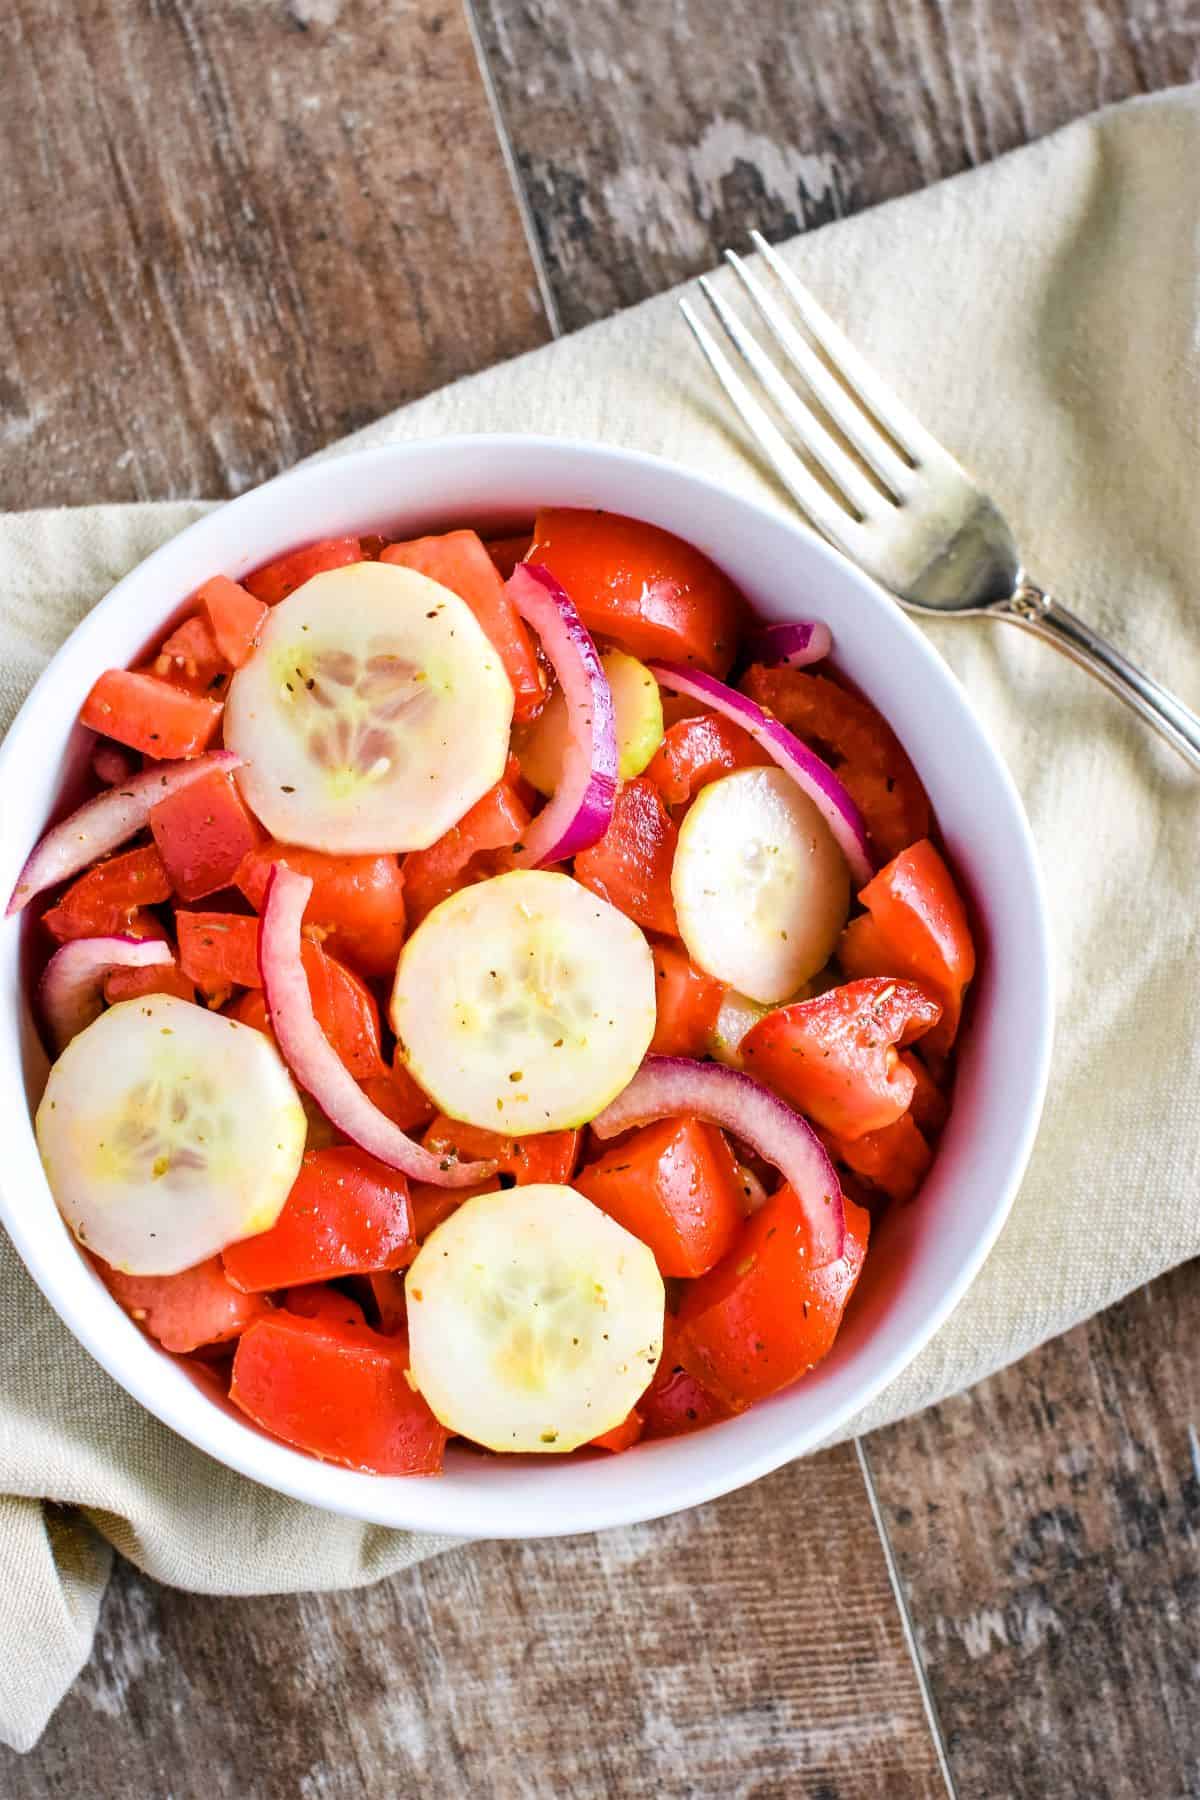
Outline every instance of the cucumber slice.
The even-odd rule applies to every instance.
[[[753,1001],[771,1005],[790,996],[827,963],[848,913],[850,890],[846,861],[817,807],[781,769],[753,768],[733,773],[703,788],[682,822],[672,873],[672,891],[680,933],[694,962]]]
[[[504,772],[514,699],[503,665],[469,608],[459,597],[410,568],[365,561],[319,574],[270,611],[255,652],[230,683],[224,722],[226,744],[244,758],[238,778],[250,806],[275,839],[334,853],[384,853],[426,848],[459,820]]]
[[[623,781],[637,776],[651,761],[662,740],[664,731],[661,691],[653,674],[643,663],[621,651],[610,649],[600,652],[600,661],[612,694],[618,753],[618,775]],[[561,690],[556,687],[538,719],[517,733],[514,742],[524,776],[541,793],[549,798],[557,789],[567,734],[567,711]]]
[[[192,1267],[232,1243],[274,1225],[301,1165],[307,1125],[303,1104],[271,1039],[264,1033],[175,996],[151,995],[115,1005],[73,1039],[53,1066],[36,1117],[36,1135],[49,1184],[63,1217],[81,1243],[123,1273],[164,1276]]]
[[[607,902],[562,873],[518,870],[460,890],[432,910],[405,945],[397,967],[390,1013],[401,1054],[420,1086],[453,1118],[515,1136],[580,1125],[589,1120],[630,1081],[649,1045],[655,1027],[656,997],[652,954],[639,928]]]
[[[471,1198],[431,1234],[406,1274],[411,1371],[417,1387],[443,1426],[496,1452],[567,1453],[622,1422],[650,1381],[661,1357],[665,1304],[664,1284],[649,1248],[576,1191],[553,1184],[535,1184]]]

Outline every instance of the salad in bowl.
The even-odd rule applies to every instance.
[[[36,1109],[37,1148],[57,1209],[109,1292],[142,1331],[264,1433],[323,1462],[386,1477],[439,1473],[449,1444],[495,1457],[596,1458],[721,1425],[806,1382],[832,1351],[882,1218],[916,1207],[955,1101],[956,1046],[977,963],[972,918],[921,779],[889,721],[838,664],[838,634],[815,604],[791,619],[760,617],[722,568],[677,533],[607,510],[547,504],[521,533],[488,537],[466,520],[425,536],[341,535],[303,543],[236,579],[214,567],[171,628],[132,665],[98,671],[78,716],[91,735],[89,793],[30,849],[8,908],[29,918],[34,1009],[51,1063]]]

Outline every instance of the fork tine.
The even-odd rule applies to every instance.
[[[841,448],[775,366],[754,337],[707,278],[701,276],[699,284],[729,338],[756,375],[776,406],[809,451],[825,470],[859,519],[867,519],[881,504],[881,496]]]
[[[793,498],[822,533],[851,556],[860,554],[861,528],[815,479],[736,371],[685,297],[677,303],[701,350],[728,397]]]
[[[751,241],[790,296],[810,332],[823,348],[858,398],[874,414],[915,464],[925,456],[945,454],[935,438],[927,431],[908,407],[887,387],[760,232],[751,229]]]

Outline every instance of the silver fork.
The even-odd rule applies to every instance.
[[[1200,769],[1200,718],[1025,573],[1010,526],[986,494],[885,385],[757,230],[750,237],[825,359],[818,355],[784,305],[732,249],[724,253],[780,350],[808,391],[802,394],[785,378],[758,340],[705,276],[698,282],[725,332],[783,419],[827,477],[827,486],[808,467],[685,298],[678,304],[711,367],[749,430],[808,520],[914,614],[980,616],[1008,621],[1056,646],[1135,710],[1196,768]],[[874,476],[873,481],[813,409],[815,401]]]

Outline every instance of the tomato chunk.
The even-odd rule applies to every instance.
[[[237,873],[235,882],[257,912],[262,910],[271,870],[278,863],[310,878],[314,887],[304,914],[305,923],[319,930],[323,949],[368,976],[393,975],[405,933],[404,878],[396,855],[336,855],[272,842],[251,849]]]
[[[681,945],[657,941],[652,944],[656,981],[656,1026],[650,1049],[652,1053],[701,1057],[707,1055],[722,1003],[723,986],[694,965]]]
[[[499,1164],[498,1173],[510,1174],[519,1185],[539,1183],[569,1184],[578,1160],[581,1132],[576,1129],[565,1129],[513,1138],[438,1114],[421,1140],[425,1147],[439,1154],[464,1160],[494,1160]]]
[[[346,536],[319,541],[292,552],[260,568],[245,578],[243,584],[253,597],[270,606],[278,603],[315,575],[364,560],[359,538]]]
[[[619,786],[609,831],[595,844],[574,858],[574,877],[646,929],[677,937],[677,924],[671,890],[671,873],[679,834],[655,786],[643,776]]]
[[[748,696],[779,718],[784,725],[826,757],[860,809],[873,843],[883,856],[891,856],[928,833],[931,821],[929,804],[919,777],[892,729],[869,702],[826,676],[793,669],[751,666],[741,684]]]
[[[240,668],[250,655],[269,609],[265,603],[225,576],[217,576],[205,583],[194,596],[203,608],[218,652],[233,669]]]
[[[217,695],[227,683],[232,666],[220,650],[207,620],[199,615],[187,619],[168,636],[152,665],[153,674],[191,693]]]
[[[189,1002],[195,1002],[196,996],[195,986],[175,964],[169,964],[164,966],[140,968],[114,968],[104,981],[104,999],[110,1005],[156,993],[173,995]]]
[[[251,1325],[239,1342],[234,1359],[230,1399],[268,1433],[325,1460],[380,1474],[435,1474],[442,1470],[447,1433],[408,1382],[408,1342],[363,1328],[277,1311]]]
[[[421,1243],[466,1200],[480,1194],[498,1192],[501,1185],[497,1177],[493,1177],[481,1183],[464,1188],[450,1189],[432,1184],[414,1182],[410,1186],[410,1195],[413,1211],[415,1236]]]
[[[890,1125],[848,1141],[830,1132],[823,1134],[826,1146],[832,1156],[898,1202],[912,1200],[925,1178],[933,1160],[933,1151],[909,1111]]]
[[[134,935],[130,927],[142,908],[163,902],[171,896],[171,882],[157,847],[146,844],[94,865],[68,888],[57,904],[43,915],[44,924],[59,942],[91,936]]]
[[[211,745],[218,731],[223,710],[223,701],[189,693],[170,683],[141,672],[112,669],[99,676],[80,711],[82,724],[156,759],[187,759],[201,754]]]
[[[484,547],[505,582],[512,574],[517,564],[525,559],[532,542],[532,533],[524,533],[484,540]]]
[[[268,1230],[227,1247],[223,1253],[225,1271],[235,1286],[245,1292],[260,1292],[348,1275],[402,1267],[412,1260],[417,1250],[405,1177],[354,1145],[306,1152],[299,1173],[276,1223]]]
[[[741,726],[719,715],[707,714],[678,721],[666,730],[662,743],[644,774],[654,783],[668,806],[681,806],[691,800],[699,788],[735,770],[770,764],[771,758]]]
[[[259,928],[257,919],[230,913],[179,910],[175,916],[180,965],[185,975],[208,995],[215,995],[232,986],[259,987],[261,983],[258,961],[258,942]]]
[[[847,1197],[845,1204],[847,1233],[844,1254],[838,1261],[813,1269],[808,1227],[795,1193],[785,1184],[746,1222],[722,1263],[685,1290],[678,1316],[677,1359],[693,1378],[735,1412],[795,1382],[829,1352],[864,1262],[870,1226],[869,1214]]]
[[[643,1420],[643,1437],[648,1440],[684,1435],[732,1416],[730,1409],[700,1385],[679,1361],[677,1353],[678,1326],[668,1313],[665,1325],[662,1356],[649,1387],[638,1400],[637,1409]]]
[[[615,514],[579,509],[545,509],[538,515],[527,560],[547,567],[572,598],[588,631],[612,640],[636,657],[689,663],[723,677],[735,659],[744,619],[744,604],[735,587],[719,569],[697,549],[658,527]]]
[[[889,1126],[909,1108],[916,1082],[894,1047],[912,1041],[937,1023],[941,1009],[919,987],[907,982],[876,978],[848,983],[809,1000],[774,1009],[750,1029],[739,1046],[747,1072],[764,1081],[811,1119],[849,1139]]]
[[[667,1119],[634,1131],[576,1177],[573,1186],[650,1248],[665,1276],[698,1277],[713,1267],[727,1252],[742,1225],[741,1188],[735,1158],[719,1128],[694,1119]]]
[[[362,1306],[354,1299],[333,1286],[324,1282],[290,1288],[283,1296],[282,1304],[287,1311],[299,1317],[326,1321],[330,1323],[366,1327],[366,1316]]]
[[[359,1084],[373,1104],[406,1134],[413,1134],[428,1124],[436,1112],[435,1104],[418,1086],[400,1064],[395,1064],[393,1070],[367,1078]]]
[[[514,719],[521,722],[539,712],[545,696],[545,687],[530,634],[506,591],[502,577],[477,532],[460,530],[387,546],[379,561],[407,566],[441,584],[466,602],[502,661],[515,695]]]
[[[949,1099],[919,1055],[903,1050],[901,1060],[913,1076],[915,1085],[909,1111],[914,1121],[921,1131],[936,1138],[944,1126],[949,1110]]]
[[[301,950],[315,1014],[324,1032],[352,1074],[360,1080],[386,1071],[382,1056],[379,1008],[372,993],[353,972],[313,944],[305,943]]]
[[[139,1325],[168,1350],[182,1355],[207,1344],[223,1343],[239,1336],[248,1325],[269,1310],[260,1296],[244,1294],[230,1284],[218,1255],[191,1268],[169,1276],[134,1276],[115,1269],[94,1258],[94,1264],[112,1295]]]
[[[507,776],[484,795],[455,826],[425,850],[409,852],[403,864],[406,901],[414,927],[437,904],[462,887],[502,871],[501,854],[518,842],[529,821],[529,811]]]
[[[644,1422],[638,1409],[634,1408],[620,1424],[590,1441],[591,1447],[600,1448],[617,1454],[630,1448],[640,1440],[643,1432]]]
[[[931,1050],[944,1053],[952,1046],[959,1026],[964,992],[975,972],[975,949],[965,909],[948,867],[931,842],[926,839],[900,852],[858,895],[868,910],[868,918],[851,920],[839,943],[837,956],[848,975],[893,974],[919,983],[939,1002],[943,1015],[926,1040]]]
[[[389,1336],[406,1333],[407,1329],[407,1308],[404,1275],[391,1271],[372,1272],[367,1278],[378,1317],[378,1330]]]
[[[150,828],[175,892],[184,900],[196,900],[232,885],[245,857],[261,840],[261,830],[244,803],[231,775],[215,770],[168,794],[150,809]]]

